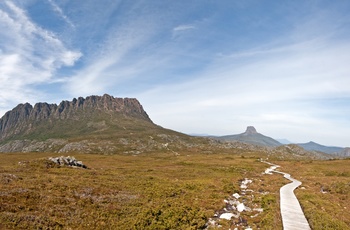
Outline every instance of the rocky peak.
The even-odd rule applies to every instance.
[[[255,128],[253,127],[255,126],[248,126],[244,134],[257,134],[257,132]]]
[[[78,121],[84,117],[89,119],[94,113],[97,117],[101,114],[107,114],[111,115],[116,114],[152,122],[137,99],[133,98],[115,98],[107,94],[100,96],[91,96],[84,98],[80,97],[77,99],[75,98],[71,101],[62,101],[59,105],[44,103],[38,103],[33,106],[28,103],[20,104],[10,111],[7,112],[0,120],[0,141],[7,139],[14,135],[22,133],[29,133],[36,124],[48,122],[55,124],[55,120],[71,120]]]

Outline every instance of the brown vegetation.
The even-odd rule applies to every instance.
[[[46,159],[53,154],[43,153],[34,153],[2,154],[0,165],[0,227],[7,229],[203,229],[209,218],[213,217],[214,213],[226,206],[223,200],[240,190],[239,185],[244,178],[253,179],[248,188],[253,190],[252,196],[243,198],[249,207],[261,207],[265,211],[253,217],[249,212],[242,211],[240,220],[220,220],[223,229],[227,229],[238,221],[242,221],[254,229],[282,229],[279,208],[279,188],[287,182],[279,174],[267,175],[261,174],[269,166],[259,161],[256,153],[236,154],[202,154],[181,152],[180,156],[170,153],[141,154],[136,156],[128,155],[113,155],[73,154],[77,159],[82,161],[89,169],[72,168],[64,166],[59,166]],[[298,189],[297,194],[313,229],[324,229],[324,225],[331,229],[349,229],[350,224],[348,212],[349,208],[349,160],[340,161],[302,161],[298,162],[284,161],[276,162],[282,166],[282,171],[288,172],[303,182],[304,189]],[[327,193],[319,192],[322,186]]]

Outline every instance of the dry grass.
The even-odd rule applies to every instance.
[[[239,190],[239,181],[245,178],[255,178],[251,188],[257,191],[272,191],[276,189],[267,181],[280,180],[276,177],[261,174],[267,166],[253,158],[243,158],[238,155],[217,154],[213,155],[196,154],[175,156],[168,154],[153,154],[134,156],[73,155],[88,166],[88,170],[63,167],[58,167],[44,159],[51,155],[40,153],[34,154],[2,154],[2,160],[0,164],[0,220],[2,228],[13,229],[41,228],[46,229],[198,229],[203,228],[209,217],[224,206],[223,200],[234,192]],[[257,204],[264,203],[266,211],[254,218],[247,217],[250,226],[259,227],[263,229],[273,229],[280,227],[278,209],[278,193],[273,193],[268,196],[257,193],[252,201]],[[230,226],[231,221],[222,221],[222,226]]]
[[[239,186],[242,179],[249,178],[254,181],[248,187],[255,191],[249,196],[243,198],[249,207],[264,207],[264,212],[252,218],[248,212],[242,212],[241,216],[254,229],[282,229],[279,207],[279,189],[286,181],[279,175],[263,175],[262,172],[269,166],[258,161],[254,153],[243,156],[231,154],[197,154],[184,152],[179,156],[167,153],[159,153],[134,156],[114,155],[110,156],[89,154],[74,154],[75,158],[87,165],[90,169],[77,169],[66,167],[59,167],[44,159],[55,155],[44,153],[22,154],[1,154],[0,168],[0,229],[200,229],[204,228],[207,221],[217,211],[224,208],[223,200],[240,190]],[[297,194],[313,229],[332,229],[349,229],[349,166],[349,161],[277,162],[282,166],[281,170],[287,172],[304,182],[305,190],[298,189]],[[237,219],[229,221],[223,220],[219,222],[227,230]],[[324,194],[320,192],[321,185],[329,192]]]

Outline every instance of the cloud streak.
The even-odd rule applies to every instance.
[[[25,11],[20,8],[10,1],[6,1],[0,5],[0,33],[1,37],[0,50],[0,78],[1,80],[0,89],[2,96],[0,99],[0,104],[5,107],[13,103],[18,102],[32,101],[36,99],[39,93],[35,89],[35,85],[46,83],[54,78],[55,71],[64,66],[72,66],[82,55],[80,52],[68,49],[65,46],[52,32],[45,30],[30,20]]]
[[[57,12],[60,17],[68,24],[73,28],[75,28],[75,26],[71,21],[64,13],[62,9],[52,0],[48,0],[48,1],[51,5],[54,11]]]
[[[180,26],[176,26],[173,30],[175,32],[181,31],[192,30],[196,28],[194,25],[178,25]]]

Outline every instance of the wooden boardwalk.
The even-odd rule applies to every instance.
[[[307,220],[303,212],[299,202],[294,193],[295,189],[303,183],[293,178],[289,174],[275,170],[280,166],[273,164],[269,162],[263,161],[261,159],[261,162],[271,165],[271,167],[265,171],[266,174],[270,174],[273,172],[283,174],[285,178],[293,182],[285,185],[280,188],[280,207],[282,219],[283,227],[284,230],[309,230],[311,229]]]
[[[311,229],[307,220],[306,219],[299,202],[295,195],[293,191],[303,183],[293,178],[287,173],[282,173],[285,177],[293,182],[288,184],[280,188],[280,206],[282,218],[283,226],[283,230],[307,230]]]

